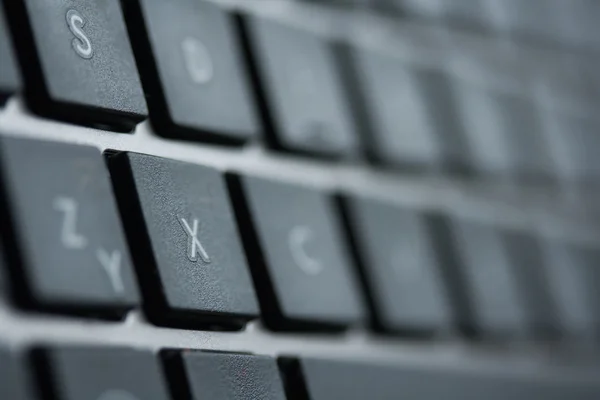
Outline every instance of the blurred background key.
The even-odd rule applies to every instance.
[[[340,45],[337,49],[339,67],[346,80],[345,84],[350,93],[356,123],[361,129],[369,153],[371,157],[396,166],[420,169],[432,169],[439,165],[441,158],[441,145],[437,135],[435,118],[441,117],[430,111],[427,94],[421,86],[419,66],[399,57],[372,50]],[[437,89],[443,91],[443,86]]]
[[[357,254],[373,305],[376,327],[384,330],[427,335],[449,331],[453,317],[446,286],[440,269],[444,265],[439,265],[434,254],[436,250],[431,242],[424,219],[419,210],[413,210],[369,198],[352,196],[344,201],[349,227],[353,233],[353,246]]]
[[[244,23],[249,49],[248,53],[256,70],[255,75],[258,79],[256,89],[262,92],[265,102],[264,109],[275,145],[286,150],[323,155],[345,156],[356,154],[358,149],[358,139],[356,130],[350,118],[350,111],[335,66],[331,46],[325,38],[312,33],[260,18],[244,18]]]

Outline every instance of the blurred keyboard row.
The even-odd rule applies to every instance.
[[[600,4],[595,0],[457,0],[450,1],[443,0],[311,0],[317,2],[348,6],[366,6],[372,9],[396,13],[398,17],[413,19],[420,22],[426,21],[436,24],[442,24],[455,29],[467,29],[482,33],[513,39],[517,41],[529,41],[544,45],[571,47],[583,50],[598,50],[600,46],[600,28],[597,23],[600,16]]]
[[[0,15],[0,99],[22,90],[31,110],[44,116],[121,131],[129,131],[148,116],[156,133],[165,136],[213,142],[240,143],[263,139],[279,150],[323,157],[366,158],[386,165],[436,173],[452,172],[519,179],[556,179],[592,183],[600,176],[598,121],[599,77],[593,57],[573,56],[554,51],[527,51],[527,47],[504,47],[492,38],[479,37],[474,46],[445,41],[414,41],[411,35],[386,36],[373,46],[339,38],[241,11],[233,13],[208,1],[182,0],[175,3],[149,0],[112,0],[59,2],[40,0],[4,1],[7,15]],[[541,1],[503,1],[530,12],[515,11],[515,15],[539,23],[542,28],[553,28],[533,4]],[[477,13],[463,2],[403,2],[408,5],[464,4],[463,11]],[[579,27],[596,27],[594,13],[583,12]],[[596,3],[576,0],[557,2],[577,10]]]
[[[593,343],[600,335],[600,269],[600,245],[594,233],[559,224],[546,228],[520,224],[515,210],[507,220],[490,220],[489,213],[464,204],[460,210],[446,204],[438,208],[385,200],[376,193],[332,192],[329,188],[248,174],[224,173],[211,168],[138,153],[109,151],[104,156],[94,147],[4,137],[0,139],[0,181],[2,185],[2,247],[10,280],[3,285],[17,304],[26,309],[94,316],[119,317],[132,308],[142,307],[151,322],[170,327],[239,329],[248,321],[259,317],[269,329],[337,331],[366,323],[377,331],[424,336],[452,337],[464,334],[495,340],[565,339]]]
[[[533,370],[517,375],[506,366],[494,371],[478,370],[462,365],[450,368],[413,365],[389,365],[375,363],[307,357],[283,357],[278,360],[268,356],[219,352],[164,350],[157,355],[149,351],[112,347],[55,346],[51,348],[38,348],[29,355],[0,348],[0,398],[14,400],[35,400],[42,399],[65,400],[185,400],[189,399],[236,400],[256,399],[267,400],[322,400],[337,399],[360,400],[367,398],[390,400],[401,398],[412,400],[434,400],[443,397],[454,399],[505,399],[507,394],[514,400],[545,399],[563,399],[594,400],[600,395],[600,386],[589,369],[555,369]]]

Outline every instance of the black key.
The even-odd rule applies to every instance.
[[[530,368],[526,370],[508,365],[496,365],[495,368],[483,369],[468,365],[447,367],[436,365],[394,365],[361,363],[353,361],[329,360],[314,358],[304,358],[287,366],[291,376],[303,375],[308,394],[312,400],[325,400],[334,399],[357,400],[371,399],[384,400],[436,400],[440,399],[455,400],[477,400],[481,399],[498,400],[528,400],[532,399],[561,400],[565,399],[594,400],[600,396],[600,384],[596,378],[597,370],[558,370]],[[301,391],[302,386],[293,393]]]
[[[561,21],[564,25],[562,30],[565,42],[572,45],[579,46],[586,46],[596,49],[600,48],[600,28],[597,22],[600,17],[600,4],[595,0],[575,0],[567,2],[557,1],[556,7],[561,16]]]
[[[491,67],[483,65],[476,65],[475,69],[483,72],[484,76],[477,81],[470,77],[458,80],[455,89],[456,96],[466,135],[469,141],[473,165],[478,171],[488,174],[496,174],[529,177],[549,177],[552,172],[552,163],[542,135],[539,116],[533,99],[527,97],[522,88],[526,86],[525,81],[513,78],[500,77],[501,73],[489,74],[486,70]]]
[[[471,300],[475,330],[488,334],[498,336],[508,336],[523,335],[529,327],[524,301],[519,291],[520,287],[516,280],[520,277],[517,272],[503,240],[502,232],[495,227],[474,221],[460,220],[456,219],[452,225],[452,230],[467,288]]]
[[[502,234],[503,240],[516,278],[514,282],[518,285],[518,290],[523,303],[523,307],[530,325],[537,336],[555,339],[560,330],[560,326],[557,301],[551,290],[549,279],[544,263],[543,248],[540,238],[530,232],[506,229]]]
[[[4,13],[3,7],[0,5],[0,104],[11,94],[18,90],[21,87],[19,74],[17,70],[16,61],[9,35],[8,25]]]
[[[547,273],[550,289],[556,301],[558,318],[561,326],[568,334],[579,338],[592,339],[600,336],[600,296],[597,289],[600,282],[600,271],[597,264],[600,259],[600,252],[598,248],[593,246],[566,242],[555,239],[548,239],[543,246],[543,260]]]
[[[443,72],[396,56],[375,51],[344,46],[337,46],[338,63],[345,79],[345,84],[350,93],[355,121],[366,138],[365,144],[372,158],[391,164],[408,168],[437,169],[441,166],[462,172],[467,166],[468,148],[462,135],[462,128],[458,119],[451,81]]]
[[[374,157],[389,163],[412,166],[431,166],[437,164],[439,157],[439,148],[426,107],[424,97],[413,72],[403,60],[364,50],[345,47],[338,47],[339,64],[346,79],[345,84],[352,92],[353,112],[357,117],[357,124],[362,129],[364,136],[370,138],[365,143]]]
[[[326,193],[307,186],[300,186],[254,177],[232,179],[233,200],[240,201],[236,208],[250,261],[255,273],[255,280],[266,324],[273,329],[337,328],[356,323],[362,319],[363,310],[348,256],[348,249],[342,239],[339,225],[332,202]],[[243,197],[247,203],[242,204]]]
[[[77,311],[89,310],[124,311],[138,303],[138,293],[130,259],[104,159],[96,148],[5,137],[0,140],[0,168],[6,191],[4,195],[8,207],[6,221],[12,221],[12,232],[4,236],[4,248],[15,265],[13,269],[20,272],[17,283],[21,286],[14,291],[26,305]]]
[[[135,153],[121,153],[112,160],[113,174],[132,249],[141,278],[147,280],[141,288],[146,290],[145,296],[149,306],[148,313],[158,323],[174,322],[189,323],[220,322],[238,325],[258,315],[258,306],[224,181],[220,172],[211,168]]]
[[[70,1],[56,0],[25,0],[17,2],[6,2],[14,23],[27,85],[26,89],[30,106],[39,113],[90,125],[109,125],[118,130],[131,130],[135,124],[145,118],[147,109],[121,10],[119,0],[99,0],[95,1],[77,0]]]
[[[497,30],[509,33],[518,37],[536,40],[546,40],[555,41],[559,39],[561,26],[560,21],[561,17],[561,13],[558,6],[563,1],[559,0],[492,0],[490,4],[493,6],[494,24]]]
[[[167,368],[171,368],[174,374],[181,362],[179,358],[181,357],[183,366],[182,371],[188,381],[193,399],[230,400],[260,399],[265,400],[285,400],[283,385],[275,359],[265,356],[259,356],[243,354],[234,354],[192,351],[187,352],[167,358]]]
[[[7,349],[0,347],[0,399],[13,400],[28,400],[33,399],[30,386],[25,371],[25,364],[21,354],[17,354]]]
[[[144,85],[149,94],[150,116],[160,134],[218,141],[244,141],[257,135],[260,130],[249,87],[240,48],[231,17],[218,6],[207,1],[187,0],[168,2],[157,0],[129,0],[124,2],[134,48]]]
[[[448,295],[430,237],[423,216],[414,211],[382,202],[365,198],[353,198],[346,201],[347,218],[352,228],[355,245],[358,251],[365,279],[368,284],[378,327],[383,329],[422,332],[440,331],[446,329],[451,323]]]
[[[37,360],[40,364],[40,370],[44,375],[41,379],[50,379],[50,386],[45,388],[45,394],[61,400],[78,400],[82,399],[99,400],[170,400],[170,399],[157,357],[152,352],[125,348],[73,347],[58,347],[37,352]]]
[[[259,82],[257,89],[264,89],[265,111],[270,114],[270,122],[266,125],[272,127],[271,135],[275,145],[286,150],[327,155],[351,155],[357,152],[358,144],[357,133],[350,119],[350,113],[335,65],[331,46],[325,39],[309,32],[287,26],[263,18],[249,17],[245,20],[245,33],[248,40],[249,55],[256,70],[255,74]]]

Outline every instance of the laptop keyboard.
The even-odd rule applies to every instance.
[[[600,267],[600,236],[597,220],[597,180],[600,175],[597,60],[600,5],[592,0],[3,0],[0,7],[0,400],[382,399],[600,399]]]

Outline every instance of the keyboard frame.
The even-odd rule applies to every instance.
[[[404,174],[369,165],[366,161],[338,162],[274,152],[258,141],[242,147],[229,147],[163,138],[153,133],[148,120],[139,124],[132,135],[73,125],[36,116],[27,109],[21,94],[13,97],[0,110],[0,134],[95,146],[102,150],[127,150],[215,167],[223,171],[239,172],[309,184],[344,193],[367,193],[418,209],[450,211],[459,215],[476,216],[486,222],[537,232],[543,235],[563,237],[600,244],[600,233],[588,217],[595,198],[594,192],[577,186],[525,185],[500,179],[472,181],[447,176]],[[457,368],[467,370],[506,371],[533,376],[542,371],[562,377],[598,377],[598,349],[553,342],[473,342],[456,334],[428,339],[420,339],[384,336],[370,332],[367,327],[356,327],[344,333],[276,333],[266,330],[257,319],[238,332],[196,331],[158,327],[147,322],[139,309],[131,310],[121,322],[22,311],[0,297],[0,342],[16,349],[27,349],[42,344],[86,344],[142,348],[157,351],[165,348],[214,350],[252,353],[276,356],[300,355],[368,360],[385,363]],[[386,19],[361,12],[346,12],[313,4],[275,0],[212,0],[222,5],[299,24],[333,36],[348,36],[352,40],[393,47],[394,36],[378,23]],[[401,34],[420,36],[419,28],[407,23],[396,27]],[[462,39],[468,47],[480,39],[466,36]],[[531,56],[529,62],[544,60]],[[360,24],[356,29],[348,30],[355,23]],[[585,372],[573,366],[585,366]],[[316,11],[324,12],[314,19]],[[334,19],[340,23],[329,24]]]

